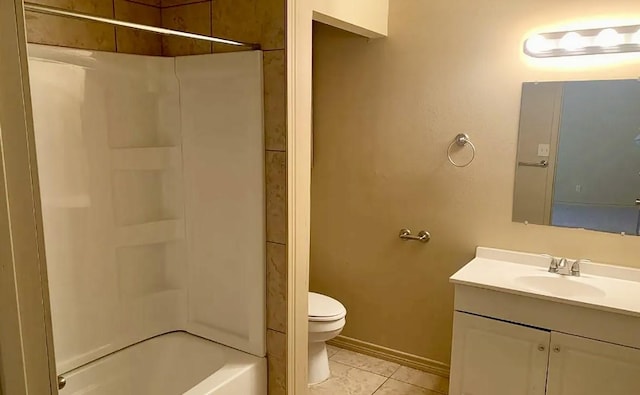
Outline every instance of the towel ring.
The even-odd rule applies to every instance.
[[[450,163],[455,166],[460,168],[469,166],[475,158],[476,152],[476,148],[474,144],[470,141],[470,137],[464,133],[459,133],[447,148],[447,157]],[[461,147],[468,145],[472,148],[472,157],[467,163],[463,164],[459,164],[454,161],[451,156],[451,150],[454,145]]]

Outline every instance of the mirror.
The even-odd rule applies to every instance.
[[[523,83],[512,221],[640,235],[640,80],[611,80],[598,81]]]

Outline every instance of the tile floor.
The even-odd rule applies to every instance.
[[[327,346],[330,360],[331,376],[328,380],[310,387],[308,395],[442,395],[446,395],[448,391],[448,379],[435,375],[376,358],[331,346]]]

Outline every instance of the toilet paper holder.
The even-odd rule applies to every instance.
[[[422,230],[416,235],[412,235],[411,230],[407,229],[401,229],[399,233],[399,238],[405,241],[413,240],[414,241],[419,241],[423,243],[426,243],[430,241],[431,237],[430,233],[428,231]]]

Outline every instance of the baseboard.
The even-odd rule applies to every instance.
[[[356,339],[340,335],[326,343],[342,348],[388,361],[434,374],[444,377],[449,377],[450,371],[449,365],[426,358],[396,350],[374,344]]]

